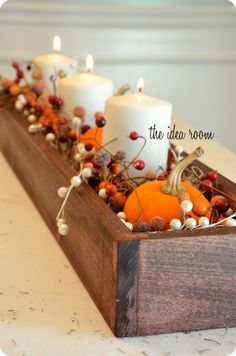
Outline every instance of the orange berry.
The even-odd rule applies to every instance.
[[[50,121],[54,121],[56,118],[57,117],[55,113],[53,112],[51,112],[51,113],[47,115],[47,116]]]
[[[204,216],[207,212],[207,207],[205,203],[201,201],[197,200],[194,202],[193,203],[193,207],[192,212],[197,216]]]
[[[43,115],[46,116],[47,116],[52,112],[50,107],[48,106],[46,106],[43,111]]]
[[[86,113],[85,109],[81,106],[78,106],[74,108],[74,112],[73,112],[76,117],[84,118],[86,114]]]
[[[120,174],[120,173],[122,170],[122,166],[120,164],[116,163],[112,163],[109,167],[111,173],[116,175]]]
[[[115,185],[111,184],[109,184],[106,188],[106,194],[109,196],[113,196],[117,193],[117,189]]]
[[[108,184],[109,186],[109,181],[105,181],[107,180],[103,181],[99,184],[99,190],[105,188]]]
[[[68,134],[68,135],[72,140],[76,140],[77,138],[77,134],[75,130],[70,130]]]
[[[148,180],[155,180],[157,176],[156,172],[154,171],[149,170],[149,172],[148,170],[145,176]]]
[[[30,102],[30,106],[35,108],[36,106],[37,108],[37,101],[35,100],[31,100]]]
[[[11,95],[15,95],[14,96],[19,94],[21,89],[20,90],[20,86],[17,84],[13,84],[10,88],[9,90]]]
[[[92,162],[87,162],[84,164],[84,168],[88,168],[93,169],[93,165]],[[104,188],[104,187],[103,186],[103,188]]]
[[[225,199],[223,195],[216,195],[214,196],[213,196],[210,202],[212,205],[216,205],[214,204],[218,201],[217,200],[221,199]]]
[[[115,195],[109,198],[109,202],[112,209],[113,210],[116,212],[120,211],[123,207],[126,201],[127,197],[123,194],[119,192],[118,191]]]
[[[2,78],[4,79],[0,79],[0,83],[5,89],[9,89],[12,85],[14,83],[10,80],[6,79]]]
[[[190,197],[188,193],[183,191],[184,192],[180,192],[177,197],[179,203],[181,203],[185,200],[190,200]]]
[[[36,80],[40,80],[42,77],[40,71],[36,70],[35,69],[32,73],[32,78]]]

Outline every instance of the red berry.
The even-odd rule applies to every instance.
[[[90,186],[95,187],[100,183],[100,177],[97,175],[91,175],[93,176],[89,177],[88,181]]]
[[[83,125],[81,128],[81,133],[84,134],[91,128],[89,125]]]
[[[62,106],[64,103],[63,99],[61,98],[57,98],[57,104],[58,106]]]
[[[17,72],[17,77],[18,79],[22,79],[24,76],[24,72],[22,70],[18,69]]]
[[[55,95],[49,95],[49,96],[48,100],[50,104],[55,105],[57,98]]]
[[[133,162],[133,167],[134,165],[135,169],[139,170],[143,170],[145,168],[145,164],[143,160],[135,160],[137,161]]]
[[[168,177],[168,172],[163,172],[159,174],[157,178],[157,180],[166,180]]]
[[[215,204],[215,206],[219,213],[224,213],[228,210],[230,206],[228,201],[224,198],[220,198],[222,199],[218,199]]]
[[[133,131],[131,132],[130,132],[129,136],[131,140],[137,140],[139,136],[137,132]]]
[[[84,147],[85,147],[85,150],[89,152],[90,151],[93,149],[93,145],[89,143],[86,143]]]
[[[218,172],[216,171],[211,171],[207,174],[207,178],[214,182],[218,177]]]
[[[206,191],[212,190],[211,189],[213,185],[211,180],[210,179],[206,179],[202,181],[201,184],[201,188]]]
[[[95,115],[95,120],[96,126],[100,128],[105,126],[106,124],[106,119],[105,119],[103,114],[101,112],[97,112]]]
[[[20,66],[21,65],[17,62],[13,61],[12,66],[13,68],[18,69]]]

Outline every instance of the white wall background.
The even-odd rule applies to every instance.
[[[116,87],[127,81],[135,86],[138,78],[143,75],[145,82],[145,93],[168,100],[173,103],[175,113],[196,127],[215,132],[217,141],[236,152],[236,11],[231,3],[226,0],[158,0],[121,0],[117,1],[75,0],[9,0],[0,11],[0,74],[11,75],[10,63],[13,58],[24,62],[36,55],[51,52],[53,34],[59,34],[63,42],[63,53],[77,57],[82,65],[85,57],[89,52],[94,55],[96,65],[95,73],[113,78]]]

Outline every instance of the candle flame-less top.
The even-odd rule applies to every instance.
[[[59,36],[57,35],[55,35],[53,39],[53,50],[56,54],[57,53],[61,51],[61,40]]]
[[[139,78],[137,86],[137,91],[141,93],[142,93],[144,89],[144,82],[143,78]]]
[[[92,72],[94,67],[94,63],[93,58],[91,54],[88,54],[87,58],[86,59],[86,72],[88,73]]]

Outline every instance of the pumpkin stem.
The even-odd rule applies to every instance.
[[[190,154],[177,164],[176,166],[171,172],[166,183],[162,188],[162,192],[171,195],[178,195],[179,193],[180,192],[184,190],[184,188],[181,184],[181,177],[183,172],[186,168],[189,165],[196,159],[201,156],[204,152],[203,147],[199,147],[196,149]]]

